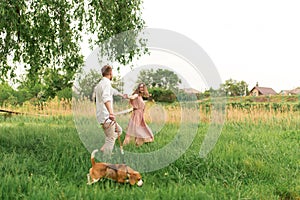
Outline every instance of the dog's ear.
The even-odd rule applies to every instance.
[[[136,175],[134,173],[130,173],[129,176],[129,182],[132,186],[133,185],[136,183]]]

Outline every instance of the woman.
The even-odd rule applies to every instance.
[[[128,97],[133,108],[133,112],[129,122],[127,132],[124,140],[123,145],[129,144],[131,142],[130,141],[134,140],[136,145],[139,146],[146,142],[152,142],[154,141],[154,137],[152,132],[145,122],[144,118],[144,114],[145,104],[143,100],[143,97],[148,97],[149,95],[146,85],[144,83],[140,83],[137,88],[132,95]]]

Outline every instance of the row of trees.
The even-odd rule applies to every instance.
[[[201,99],[209,97],[211,93],[222,94],[228,96],[243,96],[248,93],[248,86],[245,81],[237,81],[232,79],[226,80],[224,84],[221,84],[219,89],[215,90],[211,88],[202,93],[194,94],[188,94],[183,90],[178,88],[182,82],[178,75],[172,71],[165,69],[158,69],[141,70],[137,78],[136,85],[142,82],[146,84],[150,93],[152,98],[156,101],[171,102],[178,100],[192,100]],[[89,98],[89,99],[93,100],[93,90],[94,88],[101,78],[100,74],[94,70],[91,70],[89,73],[84,75],[79,79],[77,91],[80,96]],[[113,83],[114,87],[121,91],[124,84],[119,77],[114,77]]]
[[[223,94],[227,96],[242,96],[248,93],[248,85],[243,81],[237,81],[232,79],[226,80],[224,84],[221,84],[219,89],[216,90],[210,89],[202,93],[194,94],[189,94],[178,87],[182,82],[175,72],[165,69],[150,69],[148,70],[142,70],[137,78],[137,83],[144,82],[148,87],[149,92],[155,101],[166,102],[173,102],[177,100],[195,100],[209,97],[211,93]],[[64,85],[63,77],[58,74],[49,74],[49,78],[45,80],[44,84],[37,84],[33,87],[30,87],[30,85],[22,84],[15,90],[9,84],[5,83],[0,84],[0,89],[1,93],[0,98],[0,104],[7,102],[11,104],[20,104],[26,101],[31,101],[35,103],[47,100],[56,96],[59,98],[70,99],[72,98],[72,90],[70,85]],[[94,101],[93,97],[94,88],[101,79],[102,77],[100,73],[92,69],[90,72],[81,76],[78,80],[76,85],[74,85],[75,93],[80,97],[84,97]],[[114,87],[121,91],[124,84],[121,80],[120,76],[115,76],[112,82]]]
[[[32,103],[33,104],[38,104],[41,102],[47,101],[53,97],[48,96],[48,92],[42,88],[46,87],[45,86],[38,84],[31,88],[23,87],[18,87],[18,89],[15,89],[12,87],[7,83],[1,83],[0,86],[0,106],[4,104],[15,105],[20,105],[28,101]],[[56,96],[60,99],[71,99],[72,97],[72,92],[71,88],[67,87],[64,88],[64,89],[56,91],[54,97]]]

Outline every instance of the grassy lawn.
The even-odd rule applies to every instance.
[[[0,115],[0,164],[1,170],[0,199],[7,199],[300,199],[300,128],[299,121],[291,122],[287,125],[279,121],[255,123],[250,120],[236,122],[228,120],[225,124],[218,142],[212,152],[204,159],[199,158],[199,152],[202,141],[210,124],[200,122],[197,134],[192,144],[188,149],[178,160],[164,168],[159,170],[142,174],[144,182],[142,187],[122,185],[109,180],[103,180],[91,186],[86,185],[86,175],[90,166],[90,153],[83,144],[78,134],[72,117],[41,117],[15,116],[7,118]],[[156,139],[154,143],[145,145],[137,149],[133,146],[125,147],[130,151],[148,151],[161,148],[172,138],[173,131],[175,125],[167,122],[161,132],[156,134]]]

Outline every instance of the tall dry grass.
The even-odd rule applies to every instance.
[[[287,107],[286,109],[276,110],[271,108],[267,108],[260,106],[253,105],[253,106],[246,108],[234,107],[230,105],[227,105],[225,110],[209,108],[207,111],[207,105],[201,105],[200,103],[199,109],[182,109],[178,106],[176,107],[172,106],[168,106],[164,109],[168,117],[166,118],[168,122],[179,122],[182,115],[188,113],[188,117],[185,117],[191,122],[197,123],[196,119],[199,119],[194,116],[200,116],[200,122],[205,123],[216,122],[214,123],[232,122],[236,123],[243,122],[250,122],[254,124],[262,123],[275,124],[282,124],[288,126],[292,125],[299,126],[300,116],[300,112],[292,107],[294,106]]]
[[[204,104],[199,104],[196,109],[194,108],[183,107],[178,104],[162,104],[151,102],[146,102],[145,118],[148,123],[176,123],[184,121],[196,123],[200,122],[204,123],[217,122],[250,122],[255,124],[262,123],[276,124],[281,123],[288,126],[293,125],[299,126],[300,116],[300,112],[292,106],[287,106],[286,108],[278,110],[272,109],[271,104],[268,108],[254,104],[249,107],[235,107],[230,104],[226,106],[225,112],[218,111],[213,109]],[[55,98],[46,102],[42,102],[37,104],[33,104],[29,102],[25,102],[22,106],[14,106],[7,104],[3,105],[1,109],[18,112],[29,115],[44,116],[66,116],[75,114],[85,116],[94,117],[96,112],[95,103],[88,100],[61,100]],[[114,107],[115,113],[130,108],[129,102],[125,100],[115,104]],[[129,117],[130,113],[118,116],[118,118],[124,119]]]
[[[60,100],[56,97],[53,99],[49,100],[46,102],[32,102],[28,101],[24,103],[22,104],[24,105],[15,105],[5,104],[0,107],[0,108],[4,110],[16,112],[26,115],[47,116],[56,116],[61,115],[63,116],[72,115],[72,104],[70,100],[66,99],[60,99]]]
[[[292,106],[289,108],[283,110],[266,109],[259,106],[251,106],[253,107],[247,109],[243,108],[235,108],[231,106],[227,106],[226,111],[226,121],[231,122],[250,122],[254,124],[265,123],[267,123],[271,125],[274,124],[281,124],[287,126],[289,126],[294,125],[299,126],[300,116],[300,112],[296,110],[294,110]]]

